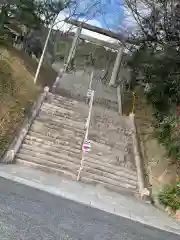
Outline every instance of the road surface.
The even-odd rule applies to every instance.
[[[149,227],[136,222],[95,209],[46,193],[11,181],[0,178],[0,239],[7,240],[57,240],[105,240],[179,240],[180,236],[176,235]]]

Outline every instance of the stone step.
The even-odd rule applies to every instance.
[[[64,171],[60,169],[49,167],[36,163],[27,161],[19,158],[16,158],[16,162],[17,164],[21,164],[34,168],[50,173],[55,173],[66,178],[76,181],[77,179],[77,175],[74,174],[67,171]],[[134,191],[134,189],[129,190],[121,187],[119,187],[109,184],[95,180],[93,180],[83,176],[82,178],[81,176],[81,181],[85,183],[102,187],[106,188],[112,191],[123,193],[127,195],[131,195],[132,196],[136,195],[136,191]]]
[[[114,149],[125,149],[123,148],[130,146],[128,147],[132,146],[132,141],[128,141],[124,138],[125,139],[119,139],[115,137],[117,136],[110,134],[112,135],[102,136],[100,133],[98,136],[98,131],[95,135],[94,133],[92,134],[90,129],[89,133],[89,137],[88,137],[92,142],[96,142],[96,143],[104,145],[110,145],[108,146]]]
[[[67,171],[56,168],[51,167],[40,164],[42,163],[31,162],[26,159],[26,160],[20,158],[16,158],[16,164],[21,164],[31,167],[44,171],[50,173],[56,173],[61,176],[65,177],[69,179],[69,178],[73,180],[76,180],[77,178],[77,174],[72,173]]]
[[[61,138],[65,136],[74,138],[75,139],[80,140],[82,142],[84,135],[85,134],[81,131],[78,131],[74,129],[68,128],[58,127],[53,126],[49,124],[50,125],[46,124],[46,125],[38,121],[36,119],[31,127],[31,131],[38,132],[36,133],[41,133],[47,136],[57,137]]]
[[[21,152],[17,154],[17,159],[21,159],[24,161],[31,162],[37,164],[38,164],[51,168],[60,170],[63,172],[67,172],[71,174],[71,175],[75,175],[78,173],[79,167],[80,165],[68,162],[68,165],[66,161],[65,161],[61,159],[61,163],[58,163],[56,159],[41,153],[36,153],[33,151],[25,150],[21,150]],[[136,190],[136,185],[133,183],[132,185],[132,181],[128,183],[127,181],[120,181],[116,179],[107,178],[110,176],[103,176],[103,172],[102,171],[100,176],[98,171],[98,173],[87,167],[84,167],[82,173],[81,171],[81,176],[84,177],[97,181],[104,182],[105,184],[109,184],[114,186],[115,187],[121,187],[132,190]],[[64,161],[64,165],[62,163]]]
[[[52,131],[56,131],[60,133],[63,132],[69,133],[73,133],[77,136],[82,137],[85,135],[85,130],[77,127],[74,127],[70,125],[69,126],[67,121],[67,124],[62,122],[60,122],[58,123],[52,120],[46,121],[47,120],[43,118],[43,120],[41,117],[37,117],[35,121],[34,122],[37,128],[39,125],[39,128],[45,128],[52,129]]]
[[[77,100],[64,97],[60,96],[60,99],[59,96],[55,95],[57,96],[54,96],[50,97],[49,103],[50,103],[57,106],[62,106],[63,104],[64,108],[66,106],[68,108],[73,108],[73,109],[75,108],[80,104]]]
[[[70,139],[67,141],[63,141],[63,139],[60,139],[57,143],[51,139],[41,139],[42,136],[41,135],[37,137],[35,135],[34,137],[32,136],[27,135],[25,142],[31,144],[36,143],[36,145],[42,145],[41,147],[43,147],[43,144],[44,144],[52,148],[53,147],[55,147],[55,149],[58,149],[70,151],[75,153],[78,154],[81,152],[81,147],[80,143],[78,146],[75,144],[71,144],[73,143],[68,141],[71,140],[73,139]],[[103,154],[103,150],[102,148],[100,153],[97,148],[96,150],[92,148],[91,152],[87,155],[89,156],[100,161],[103,159],[103,162],[112,163],[120,162],[124,160],[124,153],[121,151],[120,150],[115,152],[113,151]],[[106,146],[104,146],[104,149],[106,149]],[[67,146],[64,146],[65,145]]]
[[[124,135],[128,140],[128,138],[131,139],[132,137],[132,132],[130,128],[126,128],[126,129],[124,128],[120,125],[116,126],[114,125],[112,126],[105,123],[101,124],[103,123],[98,123],[98,121],[94,121],[93,123],[93,116],[91,116],[91,119],[90,130],[93,132],[91,133],[99,131],[100,132],[105,135],[108,134],[112,134],[118,136],[120,136],[122,138]]]
[[[95,153],[100,156],[105,156],[103,155],[107,156],[112,154],[116,155],[115,154],[119,152],[124,152],[125,146],[122,142],[122,145],[120,146],[117,147],[119,148],[114,148],[108,145],[104,145],[106,144],[96,142],[91,139],[90,138],[91,146],[91,152],[94,153]]]
[[[54,106],[62,108],[60,107],[62,107],[68,110],[75,111],[75,109],[78,109],[80,107],[79,104],[74,104],[61,102],[57,100],[53,99],[50,100],[52,101],[47,102],[50,104]]]
[[[70,115],[72,116],[62,113],[55,114],[49,111],[41,109],[41,111],[39,113],[37,117],[41,117],[45,119],[47,118],[47,122],[49,118],[50,119],[53,120],[58,121],[59,117],[60,119],[62,118],[66,120],[67,119],[71,121],[75,121],[77,124],[81,124],[81,126],[84,126],[87,118],[76,115]]]
[[[48,145],[52,145],[54,144],[60,147],[60,145],[65,146],[67,147],[65,148],[71,148],[73,153],[73,149],[76,149],[81,150],[81,145],[83,141],[83,138],[81,138],[66,134],[56,134],[55,136],[51,130],[48,135],[46,130],[46,132],[40,131],[38,133],[38,130],[33,128],[29,133],[26,138],[27,138],[32,141],[36,141],[37,138],[39,143],[48,141]],[[124,148],[118,149],[113,149],[106,145],[96,143],[96,142],[91,141],[91,146],[92,146],[91,150],[90,155],[92,154],[93,157],[99,159],[103,158],[104,160],[108,159],[111,161],[112,156],[114,161],[117,155],[118,160],[119,158],[123,159]]]
[[[107,122],[105,123],[119,126],[121,125],[125,126],[128,126],[129,129],[129,117],[119,116],[120,115],[116,112],[118,111],[112,111],[109,109],[105,109],[101,107],[97,107],[93,105],[92,112],[92,116],[94,117],[94,121],[98,121],[96,122],[101,123]],[[128,118],[128,122],[127,120]]]
[[[90,126],[90,130],[92,133],[92,134],[97,132],[101,132],[102,136],[104,135],[105,136],[110,134],[116,136],[116,138],[119,138],[120,140],[124,138],[124,136],[127,140],[132,141],[132,131],[129,129],[124,129],[120,127],[112,126],[114,127],[107,126],[106,124],[102,125],[98,124],[99,123],[94,124],[92,123],[93,117],[92,117]]]
[[[125,186],[126,184],[126,188],[134,188],[134,190],[137,186],[137,179],[133,180],[125,177],[114,174],[108,172],[93,168],[91,168],[85,165],[89,165],[87,164],[85,163],[83,167],[84,171],[83,174],[84,176],[88,176],[95,180],[99,180],[105,182],[110,183],[110,182],[115,185],[120,186]],[[116,184],[113,182],[116,181]]]
[[[69,142],[61,140],[57,143],[53,141],[47,140],[47,139],[45,140],[40,138],[41,136],[38,137],[34,136],[27,135],[24,141],[25,144],[33,145],[42,147],[43,145],[45,148],[49,148],[53,151],[60,151],[64,150],[69,151],[69,150],[74,153],[79,154],[81,154],[81,145],[73,144],[70,143],[72,142]]]
[[[100,169],[100,170],[114,174],[131,179],[136,179],[136,171],[132,170],[133,169],[128,169],[124,167],[119,165],[117,166],[107,162],[103,161],[103,157],[101,160],[97,160],[95,157],[87,156],[89,157],[85,157],[85,164],[91,166],[96,169]]]
[[[68,110],[73,111],[74,111],[78,114],[84,118],[86,118],[88,113],[89,108],[88,105],[83,102],[79,102],[78,104],[74,105],[63,105],[55,100],[54,100],[49,104],[56,106],[56,107],[60,107],[64,106],[62,107]]]
[[[51,145],[51,147],[54,143],[59,149],[66,150],[68,151],[70,156],[74,158],[78,158],[79,152],[77,154],[76,150],[81,152],[81,146],[80,142],[75,143],[70,139],[60,139],[54,140],[50,137],[44,136],[41,134],[30,132],[27,136],[25,142],[32,144],[36,142],[36,140],[38,145],[41,145],[41,148],[43,148],[43,144],[48,146]],[[113,173],[117,171],[125,173],[125,177],[127,174],[131,176],[136,176],[136,171],[134,171],[135,167],[130,170],[123,166],[125,165],[120,163],[120,159],[117,163],[117,160],[114,155],[110,155],[109,158],[102,156],[97,155],[99,154],[93,153],[91,152],[87,154],[86,161],[90,163],[95,164],[96,165],[92,167],[96,167],[98,163],[98,167],[102,169]],[[46,143],[47,140],[47,145]]]
[[[46,154],[44,155],[50,156],[56,158],[57,162],[59,162],[64,159],[64,160],[76,163],[79,165],[81,160],[81,152],[77,153],[71,153],[71,150],[65,150],[58,148],[54,148],[47,145],[38,145],[35,143],[31,144],[23,143],[22,148],[22,150],[26,150],[33,151],[33,148],[36,153]],[[72,156],[72,155],[76,156],[74,159]],[[21,153],[21,150],[20,151]]]
[[[91,134],[91,130],[89,133],[88,139],[93,143],[96,143],[101,145],[108,146],[112,149],[119,149],[123,151],[123,149],[125,149],[128,145],[130,146],[129,144],[123,141],[116,142],[114,141],[110,141],[112,140],[112,136],[111,139],[107,136],[105,137],[101,135],[98,135],[98,131],[96,134]]]
[[[82,109],[86,112],[88,112],[88,105],[82,104],[84,105],[80,104],[79,104],[75,106],[69,105],[71,106],[57,104],[46,102],[44,102],[42,106],[44,108],[58,112],[62,112],[62,111],[66,113],[72,114],[76,114],[75,113],[79,115],[82,115],[80,114],[82,113],[77,110]]]
[[[62,112],[66,114],[71,114],[69,115],[73,114],[72,115],[74,114],[76,109],[71,110],[71,109],[66,108],[66,104],[65,107],[62,103],[62,106],[58,106],[54,104],[48,102],[44,102],[41,107],[42,108],[46,109],[47,110],[51,110],[55,112]]]
[[[31,130],[32,131],[29,131],[28,135],[31,137],[35,137],[40,138],[40,139],[45,141],[49,141],[56,144],[62,144],[72,146],[73,148],[82,149],[82,139],[77,137],[73,137],[72,139],[71,135],[69,138],[67,135],[61,136],[63,135],[59,136],[60,135],[56,136],[51,135],[53,134],[46,135],[43,133],[41,133],[35,132]]]
[[[21,159],[27,162],[31,162],[37,164],[47,167],[51,168],[56,169],[59,171],[65,172],[69,172],[70,174],[75,175],[77,176],[79,168],[80,165],[75,164],[70,162],[66,162],[64,159],[62,162],[67,164],[65,165],[61,163],[57,162],[56,163],[56,159],[50,156],[47,156],[43,154],[37,153],[31,152],[33,151],[23,150],[24,151],[20,150],[22,151],[16,155],[16,159]]]
[[[51,150],[50,152],[49,149],[44,146],[38,146],[34,144],[33,145],[29,145],[24,143],[21,150],[20,149],[20,153],[28,154],[32,156],[38,156],[40,159],[42,156],[44,161],[47,157],[47,160],[51,159],[52,162],[58,163],[63,165],[64,166],[68,165],[69,167],[69,163],[77,166],[77,169],[80,165],[81,158],[81,154],[72,154],[72,153],[65,150],[60,152],[61,151],[55,152]],[[113,170],[109,167],[99,165],[96,160],[94,162],[89,160],[85,159],[84,164],[84,168],[88,171],[86,172],[94,173],[98,175],[108,177],[112,179],[128,183],[131,183],[132,185],[136,185],[137,178],[136,177],[136,173],[132,171],[127,171],[126,169],[122,168],[118,168]]]
[[[119,119],[119,121],[114,121],[114,123],[110,116],[108,119],[95,116],[92,113],[92,125],[100,128],[103,127],[107,127],[105,128],[116,130],[118,132],[122,132],[128,135],[128,134],[131,135],[132,131],[131,131],[132,129],[131,124],[130,126],[129,121],[127,118],[127,123],[125,123]]]
[[[66,152],[72,157],[79,158],[79,154],[80,156],[82,152],[81,149],[81,145],[75,144],[70,139],[67,141],[63,141],[63,139],[57,140],[59,141],[54,141],[50,138],[41,138],[44,136],[38,134],[34,135],[31,135],[27,134],[26,139],[25,138],[24,143],[47,149],[51,149],[52,151],[59,152]],[[96,152],[91,150],[91,151],[88,155],[88,159],[90,158],[91,161],[98,161],[105,164],[107,163],[112,165],[112,167],[117,168],[119,165],[120,167],[125,165],[123,159],[121,159],[121,155],[123,158],[123,156],[121,152],[117,152],[115,156],[113,152],[112,153],[108,155],[106,154],[100,155]],[[114,173],[115,169],[111,171]],[[134,172],[130,173],[133,174],[133,173]]]
[[[137,188],[137,182],[128,182],[130,183],[123,181],[119,181],[119,179],[115,179],[109,178],[109,175],[106,176],[108,177],[101,175],[100,175],[96,173],[96,175],[93,171],[89,172],[86,168],[83,169],[85,170],[81,172],[82,177],[86,177],[90,179],[92,179],[92,181],[96,181],[103,182],[103,183],[112,185],[116,187],[122,187],[126,189],[133,190],[135,191]]]
[[[79,169],[81,158],[77,159],[73,159],[73,158],[65,154],[61,153],[62,154],[55,152],[51,152],[44,149],[29,145],[23,144],[23,146],[22,148],[17,155],[21,154],[29,156],[38,158],[40,162],[41,161],[47,161],[49,165],[50,164],[58,164],[60,169],[61,167],[61,166],[66,168],[66,170],[68,169],[72,170],[75,169],[75,170]]]
[[[103,187],[111,191],[116,192],[130,196],[136,196],[137,194],[137,189],[127,189],[123,187],[119,187],[112,185],[108,183],[100,182],[102,181],[95,180],[87,177],[81,176],[80,180],[85,183],[90,184],[92,184],[96,186],[101,188]]]
[[[52,94],[50,93],[49,95],[51,99],[52,99],[62,102],[60,101],[64,102],[68,102],[72,104],[77,104],[78,102],[78,101],[72,98],[67,97],[69,98],[65,97],[61,96],[62,95]]]
[[[81,116],[81,115],[76,109],[72,110],[61,107],[58,107],[54,105],[50,104],[47,104],[50,106],[45,105],[45,103],[44,103],[41,108],[40,114],[42,112],[47,114],[48,115],[52,115],[58,117],[64,117],[74,120],[72,119],[77,119],[79,121],[84,122],[87,116],[87,115],[86,113],[86,117]],[[88,113],[88,108],[87,111]]]
[[[38,120],[44,123],[52,124],[53,125],[58,126],[62,126],[62,125],[69,128],[81,131],[84,131],[85,124],[85,120],[83,121],[78,121],[74,119],[74,120],[64,117],[66,116],[62,117],[58,116],[59,117],[52,115],[48,115],[48,114],[44,112],[40,112],[38,116],[37,115],[36,120]]]

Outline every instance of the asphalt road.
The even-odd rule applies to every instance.
[[[146,226],[108,213],[67,200],[52,195],[41,191],[0,178],[0,239],[5,240],[42,240],[71,240],[69,239],[78,240],[125,240],[179,240],[180,236],[175,235]]]

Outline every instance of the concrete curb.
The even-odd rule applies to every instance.
[[[39,111],[41,107],[41,106],[46,98],[49,91],[49,87],[45,87],[44,92],[40,95],[39,99],[35,102],[30,112],[25,118],[20,131],[16,137],[14,139],[9,148],[0,160],[0,162],[7,163],[11,163],[14,161],[16,153],[18,152],[21,146],[23,141],[27,134],[31,126]]]
[[[140,201],[134,198],[130,198],[126,196],[106,190],[102,188],[98,188],[92,185],[75,182],[70,180],[64,179],[56,175],[39,171],[39,170],[32,169],[22,165],[15,165],[11,166],[5,165],[0,165],[0,177],[37,189],[60,197],[66,199],[88,206],[122,217],[129,219],[133,221],[137,222],[169,232],[180,234],[180,226],[163,212],[157,209],[150,204],[146,204],[144,201]]]
[[[146,188],[145,183],[145,181],[143,171],[143,163],[140,154],[139,145],[138,143],[137,130],[135,122],[135,114],[133,113],[132,112],[129,116],[131,122],[132,128],[133,147],[133,149],[135,161],[137,172],[138,183],[139,187],[139,192],[142,200],[143,199],[149,202],[150,202],[150,197],[149,199],[150,193],[150,191]]]

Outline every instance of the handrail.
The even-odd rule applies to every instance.
[[[88,117],[86,121],[85,127],[86,129],[84,138],[84,142],[83,143],[86,141],[88,140],[89,129],[92,112],[92,109],[94,97],[94,90],[91,90],[91,93],[89,105]],[[79,170],[78,171],[77,181],[79,181],[80,175],[83,168],[84,158],[83,144],[82,145],[82,156]]]
[[[86,123],[85,127],[86,125],[86,130],[84,139],[87,140],[89,131],[89,127],[91,118],[92,109],[94,97],[94,90],[91,90],[91,95],[89,105],[89,110],[88,117]]]

